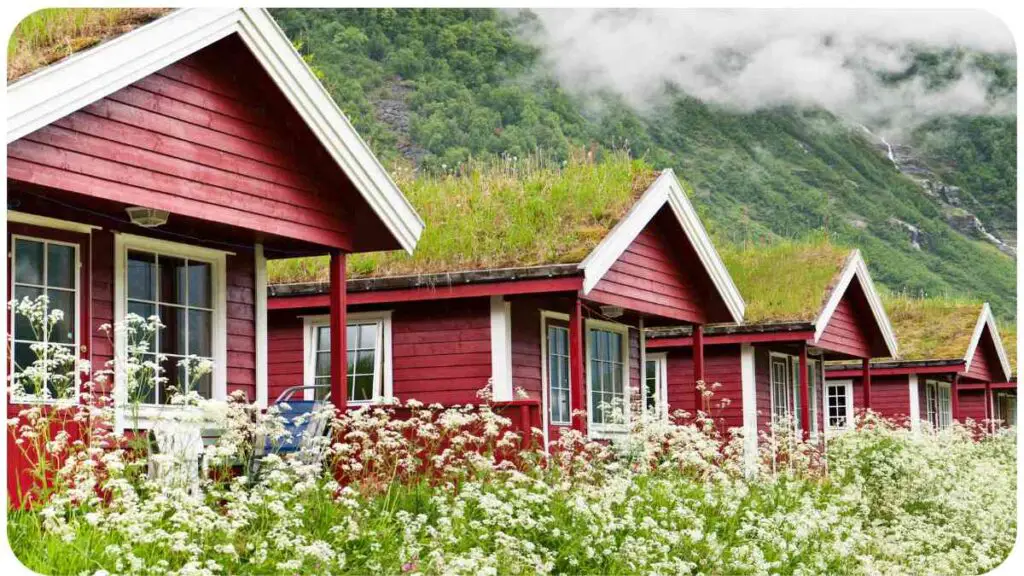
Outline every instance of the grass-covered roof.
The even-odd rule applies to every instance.
[[[9,40],[7,52],[8,62],[7,78],[9,82],[36,70],[101,42],[123,34],[165,14],[171,10],[162,8],[50,8],[38,10],[27,16],[16,26]]]
[[[741,246],[719,245],[718,249],[733,279],[746,303],[745,323],[812,321],[822,309],[852,250],[833,244],[824,234],[799,240],[778,240],[765,244],[750,244]]]
[[[617,152],[596,163],[580,157],[558,167],[540,165],[530,161],[468,166],[462,173],[439,176],[396,174],[397,184],[427,224],[413,256],[398,251],[350,255],[347,264],[350,279],[573,263],[581,262],[618,222],[659,174],[648,165]],[[268,271],[270,283],[316,282],[326,280],[327,257],[314,257],[271,261]]]
[[[900,358],[904,360],[938,360],[963,358],[966,352],[983,306],[981,301],[952,297],[939,297],[919,298],[902,295],[885,295],[883,301],[900,343]],[[1016,324],[1005,320],[997,323],[1003,345],[1012,367],[1016,366]]]

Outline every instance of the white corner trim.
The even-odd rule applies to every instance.
[[[912,372],[908,377],[909,400],[910,404],[909,409],[909,415],[912,432],[916,434],[920,431],[921,423],[919,390],[918,375]]]
[[[89,234],[94,230],[101,230],[102,228],[98,226],[54,218],[12,210],[7,210],[7,216],[8,222],[30,225],[67,231],[85,234]]]
[[[513,390],[511,338],[511,302],[504,300],[503,296],[490,296],[490,331],[491,337],[492,393],[494,401],[510,401],[514,399]]]
[[[758,434],[757,423],[756,384],[755,359],[754,347],[750,344],[742,344],[740,361],[741,375],[741,392],[744,439],[744,465],[747,475],[753,475],[757,469]]]
[[[815,330],[814,343],[817,344],[846,292],[852,280],[856,277],[865,295],[874,318],[883,336],[890,357],[897,358],[898,348],[894,329],[886,313],[880,297],[875,287],[862,256],[859,250],[854,250],[848,259],[839,281],[830,294],[829,299],[814,321]]]
[[[189,8],[177,10],[144,26],[29,75],[8,86],[7,143],[13,141],[143,78],[236,32],[300,116],[403,248],[411,253],[423,231],[424,223],[348,120],[265,9],[257,8]]]
[[[127,289],[126,285],[127,253],[129,249],[149,250],[161,254],[186,257],[209,262],[213,267],[212,282],[214,307],[212,333],[213,370],[211,391],[213,399],[222,400],[227,399],[227,301],[226,260],[227,252],[128,234],[119,233],[114,235],[114,323],[123,322],[127,309]],[[140,425],[148,426],[155,415],[171,413],[174,407],[145,405],[140,407]],[[115,372],[115,406],[124,406],[127,399],[123,369]],[[125,362],[127,351],[123,331],[114,330],[115,359],[119,362]],[[115,409],[115,426],[118,431],[122,431],[127,423],[123,408]]]
[[[380,396],[375,396],[373,402],[393,399],[392,321],[393,310],[375,310],[362,312],[346,313],[346,323],[378,321],[381,326],[381,335],[377,342],[381,348],[380,352],[381,372],[379,379]],[[312,386],[315,382],[315,359],[314,328],[330,324],[330,314],[297,316],[303,320],[303,386]],[[314,400],[314,389],[306,388],[302,391],[304,400]],[[349,405],[362,405],[370,402],[354,402],[350,400]],[[378,382],[374,382],[376,390]],[[335,356],[332,352],[332,361]]]
[[[995,319],[990,307],[989,303],[985,302],[983,306],[976,323],[972,337],[965,353],[964,360],[965,364],[964,371],[965,373],[969,371],[977,347],[986,326],[990,329],[991,336],[996,348],[1003,374],[1008,382],[1012,376],[1012,370],[996,325]]]
[[[578,266],[584,271],[583,293],[588,294],[604,276],[615,262],[663,206],[668,203],[730,313],[734,322],[742,322],[745,304],[729,273],[677,178],[671,170],[664,170],[661,174],[606,236]]]
[[[256,402],[259,407],[266,408],[268,404],[268,358],[267,281],[267,261],[264,254],[264,249],[262,243],[255,243],[254,248],[254,262],[255,272],[254,276],[255,330],[255,368]]]

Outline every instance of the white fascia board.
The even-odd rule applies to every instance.
[[[661,174],[632,207],[626,215],[579,265],[584,272],[583,294],[588,294],[664,205],[668,203],[729,311],[733,322],[740,323],[743,319],[745,304],[729,273],[677,178],[671,170],[664,170]]]
[[[883,336],[890,357],[897,358],[898,348],[894,329],[886,313],[880,297],[867,269],[866,264],[859,250],[854,250],[848,259],[839,281],[833,289],[827,302],[814,321],[815,330],[814,343],[817,344],[853,279],[857,279],[865,295],[874,318]]]
[[[300,116],[403,248],[411,254],[423,231],[424,223],[345,116],[265,9],[249,8],[230,9],[192,8],[178,10],[147,25],[32,74],[8,86],[8,144],[13,141],[143,78],[233,33],[237,33]]]
[[[989,328],[994,343],[996,348],[1004,378],[1009,381],[1012,376],[1012,370],[996,325],[995,318],[987,301],[983,306],[964,357],[964,372],[968,372],[970,368],[977,346],[980,344],[980,340],[986,326]]]

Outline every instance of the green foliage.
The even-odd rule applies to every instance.
[[[916,293],[961,293],[991,302],[1000,315],[1013,316],[1015,307],[1014,262],[983,241],[968,238],[952,229],[939,205],[893,166],[862,134],[826,112],[779,109],[743,114],[722,110],[680,94],[669,94],[664,104],[641,114],[609,95],[585,103],[564,91],[548,72],[538,50],[516,35],[516,30],[534,25],[530,12],[504,13],[492,10],[281,10],[272,11],[282,26],[324,72],[326,86],[383,158],[411,157],[425,173],[453,171],[470,158],[522,157],[539,154],[561,163],[580,145],[599,149],[624,149],[658,168],[673,168],[693,185],[696,207],[718,242],[740,243],[778,238],[798,238],[824,231],[840,244],[861,248],[877,280],[895,290]],[[928,150],[953,159],[948,174],[971,194],[968,207],[1002,231],[1012,229],[1015,188],[1013,124],[991,119],[950,120],[952,132],[931,128]],[[969,58],[992,75],[993,90],[1011,90],[1016,76],[1003,59],[954,53],[939,55],[922,53],[911,73],[927,74],[939,84]],[[915,250],[905,230],[892,217],[922,229],[922,251]]]

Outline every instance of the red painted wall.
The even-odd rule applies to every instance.
[[[637,237],[586,297],[591,300],[686,322],[701,323],[730,320],[703,267],[674,217],[666,206]]]
[[[960,390],[959,397],[960,421],[965,423],[967,419],[972,419],[979,424],[986,419],[985,395],[984,390]]]
[[[714,393],[711,412],[716,421],[723,422],[725,429],[743,426],[740,345],[705,347],[705,378],[709,385],[717,383],[722,385]],[[667,351],[667,375],[669,407],[671,411],[684,410],[692,414],[695,408],[694,374],[693,369],[692,348],[676,348]],[[723,400],[728,400],[728,406],[722,406]]]
[[[852,281],[823,332],[818,344],[822,348],[861,358],[868,358],[876,355],[885,356],[884,344],[881,343],[881,336],[867,302],[859,282]]]
[[[975,350],[969,369],[965,375],[970,378],[985,382],[990,382],[1003,381],[1004,377],[1002,373],[1002,368],[1000,364],[991,332],[987,327],[985,327],[978,345]]]
[[[873,375],[871,380],[872,410],[892,420],[901,424],[910,414],[910,395],[907,375],[877,376]],[[864,410],[864,399],[862,378],[852,378],[854,391],[854,408]]]
[[[360,242],[367,246],[390,247],[380,232],[365,233],[380,223],[333,162],[238,38],[231,36],[204,49],[8,145],[8,178],[131,205],[144,205],[203,220],[229,224],[267,234],[344,248]]]

